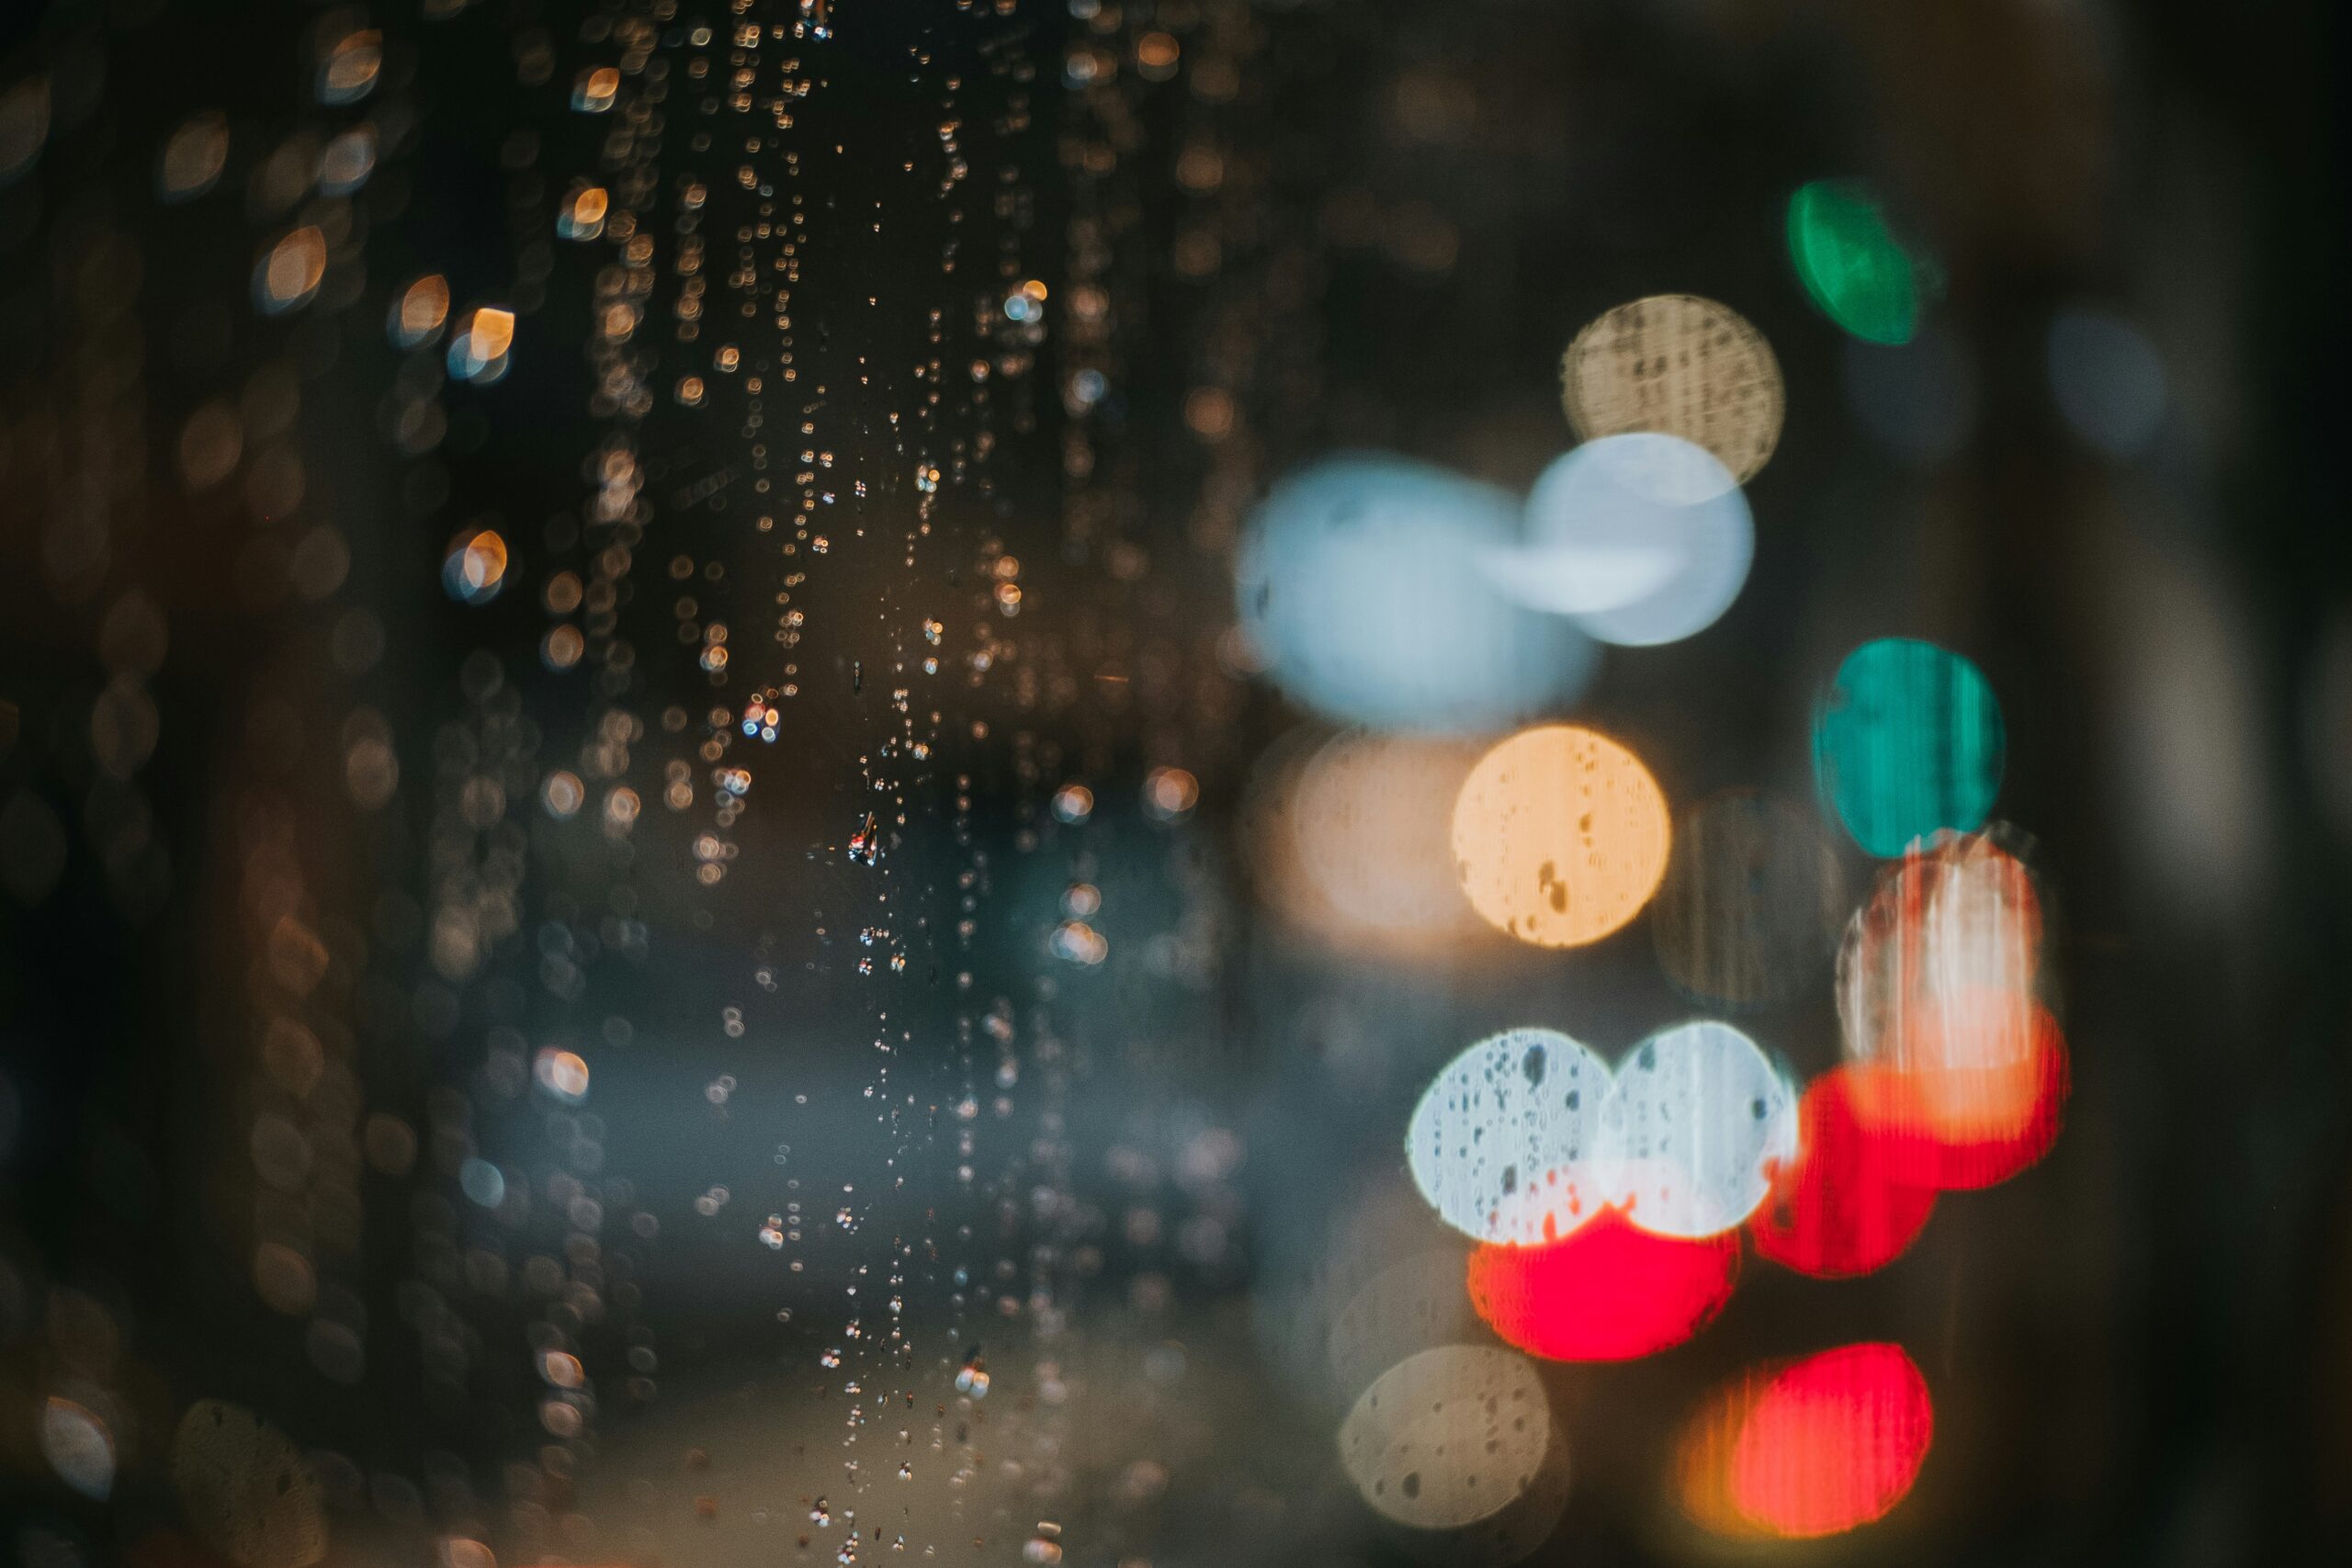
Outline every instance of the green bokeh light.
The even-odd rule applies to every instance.
[[[1944,829],[1969,832],[1982,826],[1997,794],[2005,760],[2005,729],[1997,701],[1982,672],[1966,659],[1926,642],[1894,637],[1866,643],[1848,656],[1817,708],[1814,728],[1814,766],[1821,796],[1864,850],[1882,858],[1900,855],[1915,840]]]
[[[1865,188],[1847,182],[1815,181],[1800,187],[1790,199],[1787,221],[1789,251],[1803,286],[1817,306],[1848,333],[1872,343],[1893,345],[1908,343],[1917,331],[1922,284],[1915,259],[1890,230],[1881,207]]]

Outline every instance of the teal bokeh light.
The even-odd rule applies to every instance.
[[[1879,857],[1899,856],[1915,840],[1941,829],[1972,831],[1983,825],[1997,794],[2005,761],[2005,729],[1997,701],[1983,673],[1968,660],[1934,645],[1915,639],[1889,638],[1865,643],[1848,656],[1818,705],[1814,723],[1814,772],[1823,799],[1863,849]]]

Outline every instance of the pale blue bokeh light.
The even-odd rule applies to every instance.
[[[1636,432],[1598,438],[1569,451],[1540,475],[1527,502],[1524,542],[1514,549],[1489,553],[1483,562],[1496,585],[1523,604],[1567,615],[1596,639],[1632,647],[1680,641],[1714,623],[1737,597],[1752,562],[1755,536],[1750,511],[1733,476],[1711,452],[1692,443],[1664,433]]]
[[[1357,455],[1326,460],[1280,481],[1252,518],[1237,562],[1237,601],[1241,623],[1275,683],[1296,701],[1330,719],[1382,729],[1464,734],[1489,733],[1573,701],[1591,677],[1599,652],[1576,626],[1504,600],[1477,567],[1479,553],[1510,547],[1517,536],[1517,509],[1509,494],[1427,465],[1384,455]]]

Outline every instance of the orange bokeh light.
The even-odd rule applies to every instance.
[[[1473,768],[1454,804],[1451,839],[1461,886],[1472,906],[1490,924],[1530,944],[1557,948],[1588,944],[1623,928],[1655,894],[1666,871],[1671,822],[1663,792],[1641,760],[1619,743],[1587,728],[1550,724],[1523,731],[1494,746]]]
[[[1848,931],[1838,957],[1838,1004],[1849,1055],[1856,1061],[1894,1068],[1973,1066],[2027,1060],[2031,1043],[2025,1021],[2036,978],[2042,927],[2039,899],[2026,867],[1984,835],[1920,845],[1890,870]]]
[[[1851,1068],[1856,1115],[1873,1134],[1896,1180],[1950,1190],[1975,1190],[1997,1184],[2037,1163],[2055,1143],[2070,1086],[2070,1069],[2064,1040],[2049,1010],[2034,1005],[2022,1056],[1993,1060],[1982,1066],[1940,1066],[1903,1070],[1874,1067]]]
[[[1614,1361],[1649,1355],[1689,1340],[1715,1318],[1728,1302],[1736,1286],[1740,1253],[1736,1231],[1698,1241],[1662,1236],[1635,1228],[1619,1210],[1607,1209],[1561,1240],[1531,1247],[1483,1244],[1470,1255],[1466,1282],[1473,1308],[1503,1340],[1520,1349],[1554,1360]]]
[[[1883,1148],[1895,1180],[1954,1190],[1989,1186],[2035,1163],[2054,1141],[2069,1081],[2065,1044],[2055,1020],[2035,996],[2042,921],[2039,897],[2024,864],[1983,834],[1919,845],[1888,874],[1849,931],[1839,959],[1838,1000],[1849,1063],[1849,1091],[1857,1118]]]

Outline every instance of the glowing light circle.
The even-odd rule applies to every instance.
[[[1476,912],[1490,924],[1521,941],[1544,947],[1571,947],[1596,942],[1628,924],[1655,893],[1666,870],[1672,830],[1666,801],[1655,779],[1634,753],[1611,739],[1576,726],[1551,725],[1522,731],[1487,750],[1464,781],[1453,811],[1452,841],[1461,888]]]
[[[1911,1492],[1933,1443],[1934,1406],[1923,1375],[1902,1347],[1888,1342],[1846,1345],[1782,1364],[1754,1369],[1714,1391],[1685,1427],[1678,1446],[1678,1494],[1685,1516],[1710,1531],[1734,1540],[1814,1539],[1849,1531],[1884,1517]]]
[[[1771,1193],[1751,1220],[1748,1230],[1759,1254],[1798,1272],[1818,1278],[1851,1278],[1873,1272],[1899,1258],[1923,1230],[1935,1206],[1934,1188],[1915,1182],[1920,1173],[1914,1151],[1864,1119],[1856,1103],[1855,1068],[1838,1067],[1808,1084],[1799,1106],[1799,1150],[1774,1172]]]
[[[1860,1344],[1826,1351],[1796,1362],[1775,1376],[1751,1405],[1730,1457],[1729,1491],[1733,1505],[1749,1519],[1784,1539],[1810,1539],[1848,1531],[1884,1517],[1912,1488],[1933,1439],[1933,1411],[1926,1381],[1905,1351],[1894,1344]]]
[[[1555,1446],[1554,1425],[1542,1384],[1530,1362],[1516,1353],[1488,1347],[1452,1345],[1419,1352],[1387,1370],[1363,1392],[1340,1425],[1338,1443],[1342,1467],[1369,1506],[1397,1525],[1419,1530],[1456,1529],[1495,1516],[1530,1490]]]
[[[1702,1019],[1653,1034],[1619,1065],[1601,1116],[1603,1196],[1639,1227],[1657,1235],[1699,1240],[1739,1227],[1768,1196],[1773,1171],[1794,1156],[1797,1145],[1797,1092],[1785,1075],[1747,1035],[1727,1024]]]
[[[1525,542],[1515,548],[1487,551],[1480,559],[1495,586],[1520,603],[1565,615],[1600,641],[1630,646],[1652,646],[1680,640],[1707,628],[1730,607],[1745,582],[1754,554],[1754,521],[1732,472],[1709,450],[1671,434],[1634,432],[1589,440],[1555,461],[1537,479],[1527,501]]]
[[[1969,832],[1983,825],[1997,794],[2005,761],[2005,730],[1998,703],[1982,672],[1969,660],[1931,644],[1908,638],[1884,638],[1863,644],[1846,658],[1816,708],[1813,737],[1815,775],[1823,798],[1864,851],[1883,858],[1899,856],[1915,841],[1943,829]]]
[[[1889,1169],[1903,1182],[1945,1190],[1974,1190],[1999,1184],[2037,1164],[2056,1143],[2072,1079],[2064,1039],[2050,1012],[2037,1004],[2032,1007],[2029,1055],[1976,1067],[1853,1068],[1856,1114],[1885,1148]]]
[[[2045,356],[2054,400],[2064,422],[2084,440],[2111,457],[2125,459],[2143,453],[2156,440],[2165,422],[2169,398],[2162,360],[2144,334],[2130,321],[2102,310],[2078,308],[2061,310],[2051,322]]]
[[[1639,1230],[1615,1210],[1605,1210],[1577,1232],[1555,1242],[1533,1247],[1483,1246],[1474,1250],[1467,1264],[1466,1287],[1472,1308],[1508,1344],[1550,1360],[1617,1361],[1651,1355],[1688,1341],[1717,1317],[1734,1292],[1741,1253],[1736,1232],[1700,1241],[1673,1238]]]
[[[1398,939],[1435,939],[1476,927],[1457,887],[1448,833],[1452,805],[1479,752],[1475,744],[1446,739],[1351,731],[1334,738],[1306,761],[1295,784],[1289,815],[1299,869],[1338,923]]]
[[[1716,457],[1737,482],[1744,483],[1762,468],[1777,444],[1785,411],[1785,391],[1779,365],[1763,335],[1740,314],[1715,301],[1685,294],[1662,294],[1629,301],[1605,312],[1580,330],[1563,355],[1563,407],[1578,437],[1588,440],[1637,431],[1659,432],[1696,444]]]
[[[1491,732],[1571,700],[1584,689],[1597,662],[1597,649],[1575,626],[1508,602],[1497,593],[1476,565],[1480,552],[1510,547],[1518,535],[1514,507],[1506,493],[1434,468],[1391,457],[1358,456],[1326,461],[1279,482],[1249,523],[1237,563],[1237,601],[1241,625],[1272,680],[1295,700],[1332,719],[1380,728],[1461,734]]]
[[[2041,935],[2040,901],[2026,866],[1986,836],[1968,834],[1921,845],[1885,870],[1869,901],[1849,922],[1838,958],[1836,994],[1846,1054],[1850,1061],[1899,1070],[1981,1068],[2024,1062],[2032,1051],[2030,1010]]]
[[[1419,1100],[1408,1128],[1408,1163],[1416,1186],[1446,1224],[1481,1241],[1531,1244],[1566,1235],[1589,1219],[1599,1206],[1594,1194],[1600,1108],[1611,1083],[1607,1066],[1582,1044],[1555,1031],[1528,1028],[1507,1031],[1475,1044],[1451,1061]]]
[[[1787,213],[1787,243],[1801,283],[1817,308],[1853,337],[1893,346],[1909,342],[1917,331],[1922,306],[1917,263],[1894,233],[1874,196],[1864,186],[1843,181],[1815,181],[1801,187],[1792,196]]]

